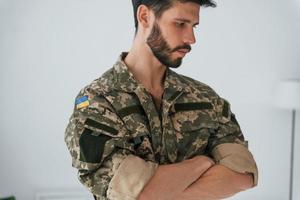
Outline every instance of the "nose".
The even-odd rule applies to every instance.
[[[189,28],[184,35],[184,43],[188,44],[192,44],[196,43],[196,39],[195,37],[194,30],[193,28]]]

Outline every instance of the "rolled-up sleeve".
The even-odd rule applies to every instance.
[[[107,196],[111,199],[120,200],[118,199],[127,200],[135,200],[138,196],[144,187],[148,182],[154,174],[158,166],[159,165],[150,161],[147,162],[137,156],[129,155],[120,165],[118,169],[110,182],[108,187]]]
[[[225,166],[233,170],[234,171],[245,174],[252,174],[253,176],[253,183],[254,181],[253,187],[257,185],[258,181],[258,172],[256,164],[252,155],[250,151],[244,146],[240,144],[229,143],[225,143],[217,146],[213,149],[212,154],[217,163]]]
[[[209,139],[208,149],[211,156],[216,162],[216,163],[227,167],[230,169],[239,173],[249,174],[253,174],[253,187],[257,185],[258,181],[258,171],[256,163],[253,156],[248,148],[248,142],[244,140],[244,136],[234,114],[231,111],[229,102],[222,98],[219,98],[217,101],[216,106],[218,122],[218,128],[213,131]]]

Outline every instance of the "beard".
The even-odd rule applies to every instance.
[[[155,57],[164,65],[167,67],[174,68],[178,68],[182,63],[182,58],[178,58],[172,59],[170,54],[180,49],[186,49],[191,50],[191,46],[187,44],[182,45],[176,47],[172,49],[163,36],[161,32],[161,30],[157,22],[154,22],[154,24],[150,34],[148,38],[147,39],[147,43]]]

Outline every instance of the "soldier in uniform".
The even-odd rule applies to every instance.
[[[239,192],[257,186],[258,174],[256,164],[251,154],[235,116],[231,111],[229,102],[220,96],[209,86],[196,80],[177,73],[170,68],[180,67],[183,58],[191,49],[191,45],[195,43],[194,28],[199,22],[200,7],[210,6],[215,7],[214,1],[206,0],[132,0],[134,11],[136,34],[132,47],[129,52],[122,53],[114,65],[100,77],[81,90],[75,100],[75,106],[65,133],[65,141],[72,157],[72,165],[78,169],[78,176],[81,183],[87,187],[97,200],[211,200],[227,198]]]

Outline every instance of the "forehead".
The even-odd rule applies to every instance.
[[[185,19],[195,23],[197,23],[199,20],[200,5],[196,3],[192,2],[187,2],[183,3],[176,1],[178,2],[174,2],[173,6],[162,13],[161,20],[170,20],[174,19],[179,18]]]

